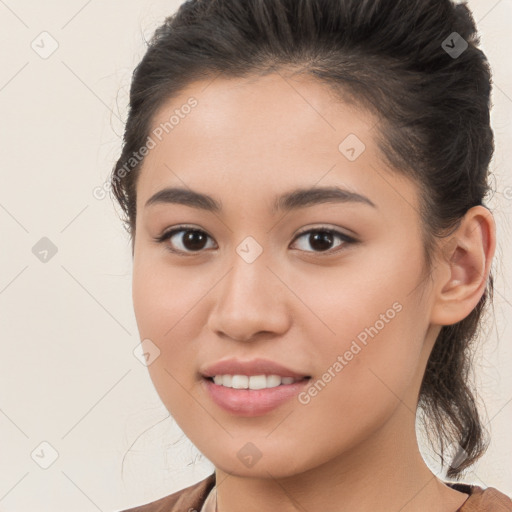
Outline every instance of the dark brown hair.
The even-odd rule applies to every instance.
[[[488,168],[494,148],[490,119],[491,72],[485,55],[480,49],[474,20],[467,6],[442,0],[188,0],[157,29],[142,60],[133,72],[128,119],[125,128],[122,153],[112,172],[110,186],[124,214],[123,221],[134,243],[136,213],[136,186],[142,160],[133,157],[147,142],[152,121],[158,109],[193,81],[217,77],[241,77],[289,70],[314,77],[339,94],[340,99],[352,101],[379,117],[377,141],[383,156],[395,170],[415,180],[421,191],[421,215],[424,233],[426,269],[432,271],[435,241],[455,229],[468,209],[481,204],[489,191]],[[493,280],[491,275],[477,307],[460,323],[442,328],[429,359],[419,395],[419,403],[430,439],[437,448],[449,477],[457,477],[486,451],[487,443],[473,393],[469,385],[472,345],[476,338],[486,300],[492,298]],[[444,459],[445,447],[456,442],[465,455],[456,465]]]

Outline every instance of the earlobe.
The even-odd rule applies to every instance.
[[[469,315],[478,303],[485,290],[495,249],[496,239],[494,218],[489,210],[482,206],[476,206],[467,211],[458,228],[444,244],[444,257],[437,264],[437,270],[434,275],[438,281],[435,293],[431,322],[440,325],[452,325],[462,320]]]

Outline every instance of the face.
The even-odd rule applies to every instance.
[[[133,278],[133,303],[141,340],[151,340],[149,373],[165,406],[192,442],[217,467],[234,474],[284,476],[302,472],[343,457],[383,435],[385,425],[393,425],[393,436],[413,425],[417,394],[430,348],[428,343],[430,296],[422,278],[425,271],[418,204],[418,186],[387,167],[376,146],[376,117],[336,98],[326,86],[307,78],[286,78],[273,74],[252,79],[219,79],[191,84],[157,113],[152,125],[153,145],[145,159],[137,185],[137,210]],[[309,379],[265,390],[229,389],[202,377],[210,366],[221,361],[251,362],[263,358]],[[156,194],[169,187],[209,196],[193,203],[185,193]],[[244,372],[248,376],[285,373],[268,366]],[[243,371],[223,369],[213,373],[239,374]],[[245,380],[236,376],[231,385],[244,386]],[[174,114],[173,129],[161,130]]]

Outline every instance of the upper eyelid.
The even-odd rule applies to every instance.
[[[298,237],[308,233],[312,231],[323,231],[332,232],[338,235],[344,236],[348,238],[355,239],[355,237],[349,234],[345,233],[339,228],[331,227],[324,225],[305,228],[297,233],[294,240]],[[183,225],[185,226],[177,226],[164,231],[157,239],[161,238],[184,231],[198,231],[202,232],[206,234],[213,239],[213,237],[206,231],[202,228],[191,226]]]
[[[321,226],[313,227],[306,228],[298,232],[295,238],[307,233],[314,231],[322,231],[331,232],[337,235],[340,235],[348,238],[355,239],[355,237],[349,234],[344,232],[341,228],[331,227],[325,225]]]
[[[330,227],[326,225],[320,225],[306,228],[298,232],[291,243],[294,243],[298,238],[311,232],[320,231],[329,232],[342,239],[343,243],[354,243],[358,240],[353,236],[345,233],[339,228]],[[159,241],[164,241],[181,232],[192,231],[198,231],[204,233],[212,240],[215,239],[204,229],[193,226],[179,225],[164,231],[162,235],[155,238]],[[198,254],[203,251],[186,251],[178,250],[175,252],[182,252],[188,254]],[[330,250],[324,252],[327,254],[331,252]],[[317,251],[304,251],[314,253]],[[318,252],[320,255],[322,252]]]

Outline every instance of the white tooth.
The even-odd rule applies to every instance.
[[[247,389],[249,386],[249,377],[245,375],[234,375],[233,377],[231,386],[235,389]]]
[[[249,379],[249,389],[255,390],[262,389],[263,389],[267,387],[266,379],[267,380],[265,375],[259,375],[257,376],[251,376]]]
[[[282,377],[278,375],[257,375],[253,376],[239,375],[217,375],[213,377],[215,384],[236,389],[246,389],[257,390],[276,387],[282,384],[287,385],[291,384],[297,381],[297,379],[290,377]]]
[[[268,377],[267,375],[267,380],[266,387],[270,388],[279,386],[281,383],[281,377],[277,375],[269,375]]]

